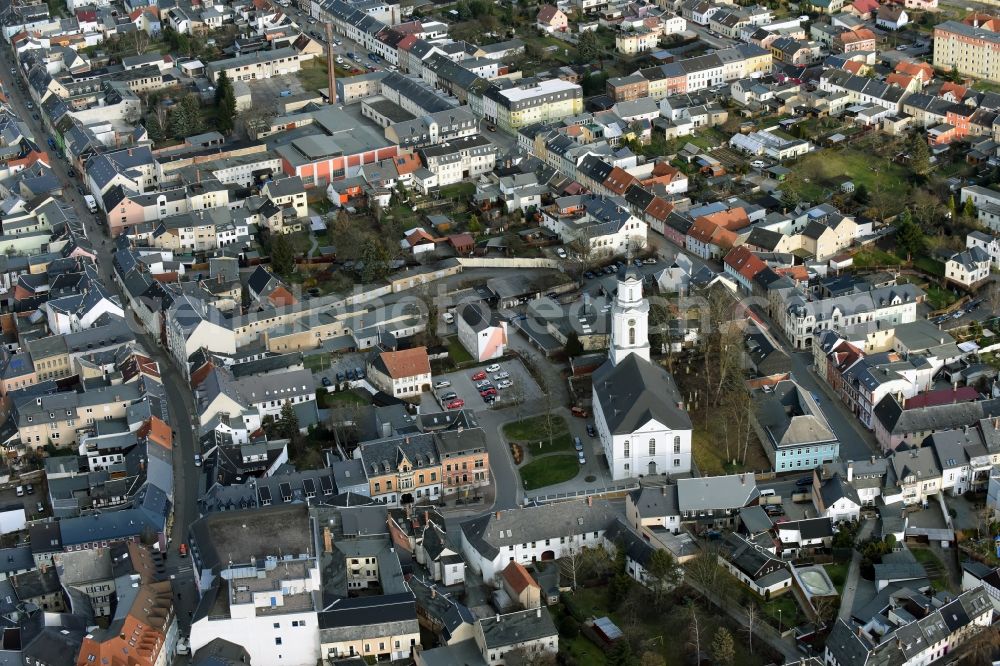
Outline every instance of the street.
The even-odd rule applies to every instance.
[[[187,635],[189,624],[189,612],[194,610],[196,595],[189,559],[181,558],[176,550],[179,544],[186,541],[188,528],[198,516],[196,499],[200,494],[201,471],[193,465],[195,438],[190,415],[195,414],[192,394],[187,383],[159,344],[138,328],[130,314],[125,317],[138,341],[158,364],[169,405],[172,427],[175,433],[174,444],[174,498],[173,519],[166,556],[166,572],[175,574],[174,585],[175,597],[182,634]],[[0,77],[10,102],[25,124],[34,134],[40,149],[47,151],[50,166],[56,176],[65,186],[62,204],[69,204],[83,223],[97,257],[96,269],[107,288],[118,291],[112,276],[113,244],[107,236],[106,229],[88,209],[82,197],[76,190],[78,182],[69,178],[69,164],[53,151],[48,150],[44,138],[48,134],[41,122],[34,119],[25,104],[26,100],[9,71],[13,64],[9,51],[3,49]],[[118,294],[124,304],[125,299]]]

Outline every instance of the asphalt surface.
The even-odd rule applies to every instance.
[[[140,343],[159,365],[162,380],[167,395],[174,437],[174,507],[165,564],[167,573],[174,577],[175,601],[182,634],[187,636],[189,624],[188,612],[194,610],[196,593],[189,559],[178,556],[178,545],[186,540],[188,527],[198,516],[196,500],[200,493],[201,472],[193,464],[195,440],[191,419],[194,412],[193,398],[186,382],[172,363],[165,350],[141,330],[129,312],[126,318]],[[28,110],[26,104],[31,97],[20,88],[9,72],[13,62],[9,49],[0,49],[0,77],[11,105],[34,134],[39,147],[48,153],[50,166],[57,177],[65,186],[62,204],[70,204],[84,224],[87,236],[92,242],[97,255],[97,269],[106,286],[117,291],[117,286],[112,277],[112,244],[103,225],[88,210],[83,198],[75,189],[81,181],[69,178],[69,164],[47,146],[48,132],[40,121],[33,118],[38,109]],[[120,293],[123,305],[127,300]]]

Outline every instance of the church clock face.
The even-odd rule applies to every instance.
[[[635,326],[636,322],[636,320],[634,319],[629,319],[628,322],[628,326]]]

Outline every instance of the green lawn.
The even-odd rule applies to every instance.
[[[304,356],[303,360],[304,367],[314,373],[331,367],[331,364],[329,354],[325,353]]]
[[[855,186],[864,185],[870,193],[878,190],[885,193],[891,202],[903,203],[910,189],[909,173],[905,168],[886,159],[858,149],[815,151],[803,157],[789,167],[803,178],[809,180],[802,185],[801,194],[807,200],[818,201],[828,191],[838,189],[843,176],[849,175]]]
[[[791,592],[787,592],[780,596],[774,597],[769,601],[761,601],[761,608],[765,616],[769,617],[769,623],[778,628],[779,622],[779,609],[780,611],[780,622],[782,630],[795,626],[805,620]]]
[[[473,358],[460,342],[457,336],[455,336],[448,339],[447,346],[451,360],[457,365],[461,365],[467,363],[472,362]]]
[[[915,267],[931,275],[939,277],[943,277],[945,273],[945,267],[943,263],[930,257],[924,256],[913,258],[912,262]]]
[[[935,285],[928,285],[924,290],[926,294],[928,303],[933,310],[941,310],[953,304],[959,297],[947,289],[942,288]]]
[[[327,68],[325,58],[314,58],[314,59],[303,62],[300,71],[296,73],[304,89],[311,92],[328,87],[328,81]],[[335,72],[338,77],[347,77],[352,75],[347,70],[335,65]]]
[[[911,548],[910,551],[918,562],[923,565],[934,588],[940,591],[946,591],[950,589],[946,568],[937,556],[928,548]]]
[[[317,394],[318,403],[320,408],[326,408],[335,407],[353,404],[364,405],[370,404],[370,401],[362,396],[352,391],[327,392],[320,390]]]
[[[475,184],[463,182],[461,183],[456,183],[439,188],[440,197],[443,199],[453,199],[463,201],[470,199],[475,192]]]
[[[507,423],[503,428],[503,433],[508,439],[518,441],[534,441],[545,436],[547,423],[544,415],[534,416],[518,422]],[[561,416],[553,416],[551,420],[553,432],[559,434],[567,431],[566,421]]]
[[[900,265],[902,262],[897,256],[891,253],[873,247],[864,249],[853,255],[853,267],[858,268],[880,267],[890,265]]]
[[[827,573],[837,590],[842,593],[843,587],[846,581],[849,569],[849,562],[839,562],[825,565],[825,568]]]
[[[537,456],[552,453],[574,451],[573,442],[565,421],[562,417],[553,416],[551,420],[554,437],[549,441],[546,416],[540,415],[517,422],[506,424],[503,429],[504,436],[509,440],[521,443],[525,451],[533,456]]]
[[[581,469],[576,456],[571,454],[556,454],[537,459],[525,465],[519,469],[526,490],[531,490],[564,482],[574,478]]]

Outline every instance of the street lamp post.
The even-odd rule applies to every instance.
[[[782,628],[782,621],[781,619],[782,611],[779,607],[778,611],[779,619],[779,636],[780,636]]]

